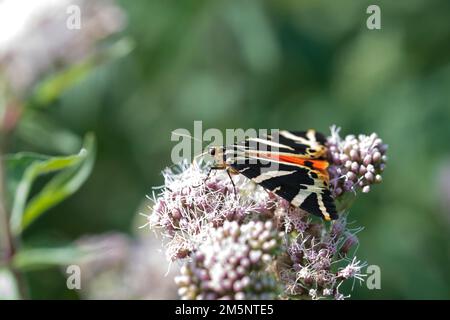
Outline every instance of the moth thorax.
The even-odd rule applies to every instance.
[[[327,148],[324,146],[319,144],[315,144],[308,148],[307,147],[307,151],[308,155],[314,158],[319,158],[325,155],[327,151]]]

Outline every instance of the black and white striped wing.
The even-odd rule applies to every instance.
[[[314,167],[315,162],[322,162],[326,160],[316,160],[324,156],[324,151],[320,149],[324,144],[323,136],[311,130],[306,132],[296,132],[280,131],[280,137],[269,136],[267,142],[262,138],[258,138],[259,145],[265,144],[263,153],[259,147],[255,147],[254,140],[249,139],[238,145],[226,150],[225,156],[228,163],[232,168],[266,189],[271,191],[288,201],[294,206],[321,217],[326,220],[337,219],[335,204],[328,186],[328,174]],[[312,159],[311,161],[303,160],[293,162],[288,159]]]

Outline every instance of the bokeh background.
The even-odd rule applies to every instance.
[[[171,275],[164,277],[168,267],[160,248],[148,229],[137,229],[146,221],[138,212],[148,212],[145,196],[152,193],[152,187],[163,184],[161,170],[171,164],[171,131],[181,127],[193,130],[193,120],[201,120],[204,128],[257,128],[316,129],[327,134],[332,124],[342,127],[342,134],[376,132],[389,146],[389,160],[383,183],[368,194],[360,195],[350,213],[351,220],[366,229],[360,233],[359,257],[381,267],[382,290],[371,290],[355,284],[352,299],[449,299],[450,292],[450,2],[446,0],[372,1],[279,0],[265,1],[162,1],[157,0],[109,1],[35,1],[43,5],[0,0],[0,14],[5,17],[0,34],[0,72],[8,92],[3,99],[21,108],[20,117],[12,135],[8,152],[27,150],[48,154],[72,153],[79,149],[79,137],[93,131],[97,138],[97,159],[90,178],[77,193],[42,216],[23,234],[24,247],[64,245],[75,242],[95,247],[106,255],[102,261],[92,264],[94,283],[83,291],[67,290],[64,269],[57,267],[38,268],[25,272],[32,298],[159,298],[176,297]],[[81,6],[81,30],[66,30],[66,8],[71,2]],[[381,30],[368,30],[366,9],[372,3],[381,7]],[[22,3],[12,20],[12,2]],[[12,22],[25,20],[20,27]]]

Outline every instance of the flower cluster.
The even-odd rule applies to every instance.
[[[163,172],[165,179],[165,188],[156,201],[149,222],[151,227],[159,228],[170,241],[167,245],[167,254],[170,261],[186,257],[203,242],[211,227],[216,228],[222,226],[225,221],[237,221],[241,222],[252,212],[257,212],[259,207],[265,207],[265,202],[258,203],[240,195],[242,183],[237,178],[235,186],[231,184],[228,176],[223,174],[214,174],[206,180],[205,165],[189,164],[185,162],[173,170],[168,169]]]
[[[361,269],[366,265],[354,259],[350,261],[347,257],[358,244],[356,233],[361,229],[352,230],[347,227],[346,216],[342,217],[333,223],[328,231],[324,224],[313,222],[302,210],[296,209],[287,215],[287,229],[293,230],[287,233],[286,252],[279,257],[279,271],[280,277],[285,285],[285,296],[289,298],[303,299],[308,298],[315,299],[328,298],[341,299],[345,296],[338,290],[342,282],[352,278],[362,280],[363,275]]]
[[[181,269],[181,275],[176,278],[176,283],[180,286],[179,292],[180,296],[185,299],[272,299],[276,297],[278,284],[273,275],[265,271],[273,262],[275,256],[281,245],[281,239],[272,221],[269,220],[265,222],[259,221],[251,221],[241,225],[235,221],[226,221],[222,227],[211,230],[211,236],[200,246],[191,260]]]
[[[217,170],[208,176],[209,165],[184,163],[179,166],[164,172],[165,186],[153,200],[152,212],[148,217],[148,223],[152,229],[160,231],[164,238],[168,259],[181,263],[181,274],[175,279],[182,299],[342,299],[349,297],[338,290],[344,281],[363,280],[365,263],[360,262],[354,255],[359,242],[357,235],[361,228],[350,228],[346,214],[340,213],[340,218],[328,224],[291,205],[285,200],[265,190],[242,175],[234,175],[230,178],[225,170]],[[341,178],[336,172],[348,174],[347,161],[342,155],[353,156],[352,163],[358,164],[358,170],[364,167],[366,172],[359,172],[354,184],[366,190],[384,168],[386,147],[375,135],[345,138],[342,142],[335,129],[329,140],[330,156],[330,174],[336,196],[356,189],[341,187]],[[369,171],[374,177],[368,176]]]
[[[334,195],[337,197],[349,191],[356,192],[359,188],[365,193],[369,192],[372,184],[377,183],[381,183],[382,179],[381,173],[385,170],[387,158],[386,154],[387,146],[375,132],[370,135],[349,135],[342,139],[339,134],[340,128],[332,127],[332,133],[328,140],[329,159],[331,164],[329,168],[330,179],[333,189]]]

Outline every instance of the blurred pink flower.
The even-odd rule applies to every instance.
[[[159,241],[152,235],[135,239],[131,238],[124,234],[116,233],[111,233],[102,235],[86,236],[76,242],[77,246],[86,253],[82,259],[76,262],[81,268],[81,297],[89,299],[174,299],[176,295],[176,287],[172,280],[175,274],[174,267],[169,271],[169,266],[163,255],[158,252]]]
[[[12,90],[18,93],[22,93],[31,87],[39,77],[62,66],[81,60],[91,53],[94,48],[95,43],[111,34],[118,32],[123,28],[125,21],[125,16],[119,7],[115,5],[113,0],[35,0],[25,3],[15,0],[2,0],[0,4],[0,74],[3,72]],[[67,10],[72,5],[78,6],[81,11],[81,29],[72,29],[67,28],[67,20],[70,15]]]

